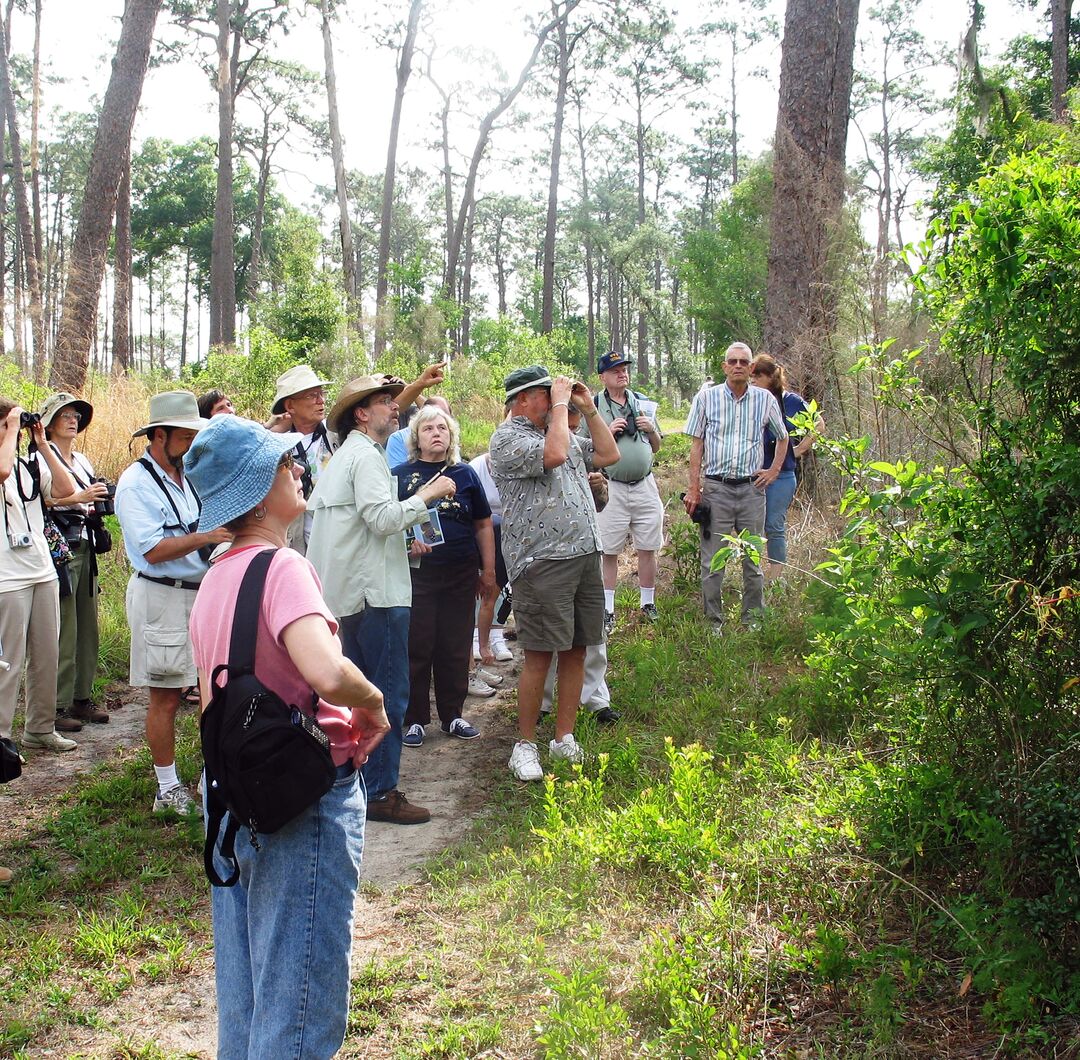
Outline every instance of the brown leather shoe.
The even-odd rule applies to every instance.
[[[82,722],[89,722],[102,724],[110,721],[109,713],[93,704],[92,700],[75,700],[69,711],[70,716]]]
[[[406,825],[429,822],[431,815],[428,809],[409,803],[404,794],[396,789],[389,792],[384,799],[368,801],[367,812],[367,820]]]
[[[81,722],[70,716],[58,713],[55,720],[55,730],[59,732],[80,732],[83,726]]]

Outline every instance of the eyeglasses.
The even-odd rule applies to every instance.
[[[726,364],[732,366],[750,366],[751,361],[747,359],[730,358],[726,359]]]
[[[369,406],[374,405],[389,405],[393,404],[395,400],[393,396],[389,395],[383,395],[383,396],[372,398],[368,403]]]
[[[295,463],[294,455],[290,452],[284,454],[279,462],[278,469],[291,471]]]
[[[76,410],[64,410],[57,414],[57,419],[68,420],[73,420],[76,422],[81,422],[81,415]]]

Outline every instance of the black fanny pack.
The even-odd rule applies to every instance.
[[[239,880],[239,867],[233,846],[240,826],[249,828],[251,845],[259,850],[258,833],[273,834],[321,798],[336,781],[329,739],[316,720],[294,706],[288,705],[254,676],[254,665],[259,616],[265,580],[276,549],[266,549],[252,560],[241,583],[232,625],[228,663],[217,666],[212,674],[213,698],[201,717],[201,741],[206,770],[207,829],[203,860],[207,877],[214,886],[232,886]],[[229,876],[223,879],[214,867],[214,850],[227,811],[229,819],[222,835],[220,854],[231,867]],[[225,685],[219,688],[217,682],[223,671],[228,675]],[[319,698],[313,693],[313,707]]]

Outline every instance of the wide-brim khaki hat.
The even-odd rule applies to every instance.
[[[357,378],[347,383],[342,389],[327,419],[330,428],[340,434],[345,433],[340,423],[342,417],[368,396],[377,392],[386,391],[396,397],[405,387],[404,381],[397,377],[380,373]]]
[[[43,404],[39,411],[43,428],[48,429],[61,410],[71,405],[79,413],[79,422],[78,433],[84,431],[91,421],[93,416],[93,406],[87,401],[67,392],[58,392],[50,395]]]
[[[150,398],[150,422],[133,433],[132,438],[148,434],[154,427],[170,427],[199,431],[208,425],[210,421],[200,417],[196,396],[189,391],[180,390],[156,394]]]
[[[288,398],[313,388],[330,385],[329,381],[319,378],[309,365],[304,364],[294,366],[279,376],[276,382],[275,399],[271,410],[273,414],[280,414],[284,412],[284,401]]]

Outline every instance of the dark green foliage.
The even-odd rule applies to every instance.
[[[690,312],[706,333],[716,358],[731,341],[744,341],[755,347],[759,343],[764,312],[772,184],[770,162],[758,162],[732,191],[730,197],[716,211],[713,226],[692,230],[685,238],[681,271],[690,289]],[[719,362],[713,365],[714,378],[720,378]]]
[[[877,742],[896,747],[891,772],[878,772],[859,809],[870,853],[895,870],[915,868],[941,895],[942,927],[971,961],[990,1016],[1009,1028],[1080,1009],[1080,881],[1076,865],[1080,811],[1076,780],[1080,767],[1080,374],[1080,180],[1074,145],[1066,139],[1009,160],[976,181],[960,204],[932,227],[929,261],[917,278],[918,290],[938,328],[938,347],[891,358],[886,349],[872,356],[885,382],[880,398],[943,439],[949,466],[868,460],[868,439],[831,444],[832,455],[852,483],[842,505],[852,522],[822,568],[835,588],[821,603],[810,664]]]

